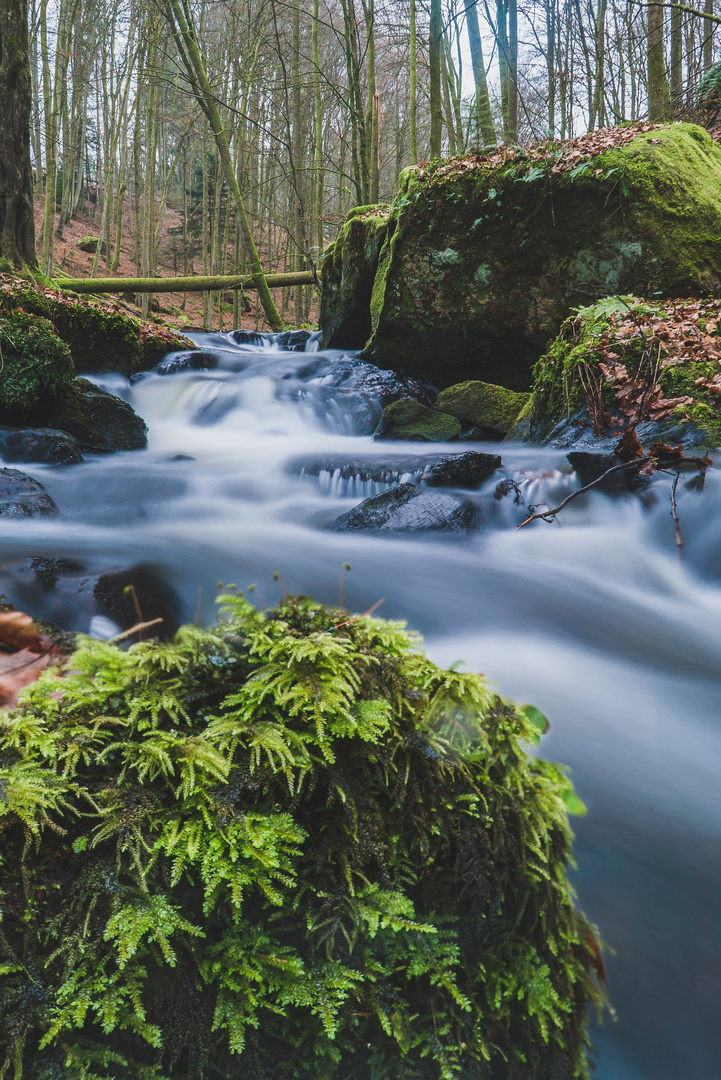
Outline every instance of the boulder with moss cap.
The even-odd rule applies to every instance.
[[[437,410],[451,415],[466,425],[479,429],[479,435],[492,438],[498,438],[506,436],[529,399],[529,394],[511,391],[499,386],[474,380],[452,385],[440,393],[436,402]]]
[[[570,143],[496,149],[488,154],[409,168],[401,174],[398,198],[392,208],[374,282],[370,312],[373,331],[363,357],[375,364],[425,375],[442,387],[468,379],[480,379],[516,390],[530,390],[533,366],[564,321],[583,298],[622,293],[682,295],[721,295],[721,149],[702,128],[686,123],[597,130]]]
[[[371,333],[370,300],[379,254],[386,235],[389,208],[385,205],[358,206],[349,213],[336,238],[324,254],[321,272],[322,289],[321,294],[320,322],[323,348],[361,348]]]
[[[404,440],[431,442],[446,442],[457,438],[462,429],[461,423],[454,417],[430,408],[411,398],[403,398],[385,407],[375,435],[375,439]]]

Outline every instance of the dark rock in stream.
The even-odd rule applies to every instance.
[[[480,508],[469,500],[421,487],[411,483],[404,483],[370,498],[338,518],[332,528],[340,532],[364,530],[372,530],[408,533],[420,533],[432,531],[465,532],[478,528],[482,521]]]
[[[198,350],[194,352],[176,353],[169,356],[163,360],[150,371],[146,372],[138,372],[131,376],[130,383],[134,384],[152,374],[166,376],[191,371],[212,370],[218,366],[218,358],[215,354]]]
[[[274,340],[273,344],[278,348],[284,351],[288,351],[301,352],[305,351],[306,346],[311,337],[311,332],[304,330],[290,330],[274,335]]]
[[[162,617],[163,622],[148,630],[147,637],[171,638],[178,628],[181,606],[178,596],[153,566],[141,564],[129,567],[109,566],[92,567],[71,558],[38,556],[26,559],[24,563],[0,566],[0,590],[19,610],[31,610],[42,618],[66,630],[87,632],[93,619],[101,615],[110,620],[109,633],[113,634],[112,623],[123,631],[140,622]]]
[[[162,618],[163,622],[152,629],[151,634],[165,640],[172,638],[180,625],[180,602],[174,590],[150,567],[139,565],[130,568],[102,574],[97,580],[93,589],[93,596],[104,612],[124,629],[132,626],[139,622]]]
[[[83,458],[77,442],[71,435],[63,431],[50,428],[16,428],[0,427],[0,458],[9,463],[36,463],[66,465],[82,462]]]
[[[0,468],[0,517],[21,518],[37,516],[49,516],[58,513],[57,506],[39,482],[17,469]]]
[[[147,444],[147,428],[141,417],[137,415],[128,403],[83,378],[77,378],[58,400],[54,407],[52,416],[53,424],[75,437],[82,447],[102,451],[126,451],[144,449]]]
[[[402,440],[426,442],[446,442],[456,439],[462,430],[462,425],[456,418],[429,408],[417,401],[406,397],[394,402],[384,408],[382,417],[375,434],[376,439]]]
[[[566,456],[578,477],[581,488],[599,480],[609,470],[623,463],[617,455],[581,451],[573,451]],[[638,492],[646,488],[649,482],[647,478],[639,476],[630,463],[628,469],[621,469],[604,478],[600,483],[596,483],[595,490],[609,494],[625,494]]]
[[[403,398],[411,398],[427,406],[432,404],[436,396],[435,390],[427,380],[400,372],[383,369],[353,357],[342,357],[325,363],[314,372],[311,381],[318,381],[325,385],[347,390],[354,390],[369,394],[378,400],[383,407]]]
[[[346,480],[372,481],[391,484],[398,483],[402,477],[410,477],[414,482],[434,486],[477,488],[503,463],[500,456],[467,451],[460,454],[430,457],[416,456],[384,458],[367,456],[350,459],[336,458],[301,458],[292,460],[286,464],[285,471],[291,475],[319,476],[324,473]]]

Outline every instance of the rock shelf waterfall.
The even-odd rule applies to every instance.
[[[341,566],[351,564],[343,579],[344,604],[359,612],[384,599],[379,615],[404,619],[424,634],[429,655],[443,665],[458,661],[485,673],[505,694],[538,705],[552,722],[541,753],[570,767],[589,816],[575,820],[580,905],[615,952],[608,960],[609,992],[618,1017],[593,1031],[599,1080],[709,1080],[719,1069],[721,1034],[715,1013],[721,992],[721,883],[719,771],[721,764],[721,476],[711,469],[703,493],[678,489],[684,561],[678,559],[669,509],[670,478],[657,475],[643,501],[592,493],[568,506],[555,526],[540,522],[516,532],[525,513],[513,494],[494,498],[499,478],[514,479],[525,504],[555,504],[578,484],[561,451],[508,443],[432,445],[371,441],[381,401],[350,376],[360,362],[349,354],[277,351],[269,342],[239,343],[230,335],[206,334],[195,340],[218,364],[209,370],[147,375],[131,385],[120,375],[94,380],[129,401],[150,427],[148,451],[89,458],[85,463],[61,467],[27,466],[60,508],[57,518],[0,519],[3,552],[0,587],[17,605],[84,632],[102,623],[90,597],[34,577],[24,560],[55,557],[87,571],[140,564],[154,569],[178,595],[183,620],[213,620],[216,581],[256,586],[259,604],[275,602],[282,587],[337,604]],[[483,527],[468,532],[336,532],[332,523],[362,499],[409,480],[424,483],[422,459],[473,448],[502,456],[502,468],[464,497],[479,504]],[[367,466],[356,474],[344,464],[355,459]]]

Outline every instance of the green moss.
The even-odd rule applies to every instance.
[[[517,417],[528,401],[530,395],[510,391],[498,386],[478,381],[467,381],[447,388],[440,393],[436,401],[436,408],[455,417],[463,423],[488,428],[501,435],[506,435],[513,425]]]
[[[462,429],[461,423],[454,417],[427,407],[412,398],[403,398],[384,407],[376,438],[437,442],[443,442],[455,439]]]
[[[33,282],[11,279],[1,294],[1,301],[4,307],[12,310],[18,308],[50,320],[62,340],[69,346],[77,372],[99,373],[116,371],[127,376],[138,370],[147,370],[160,360],[163,354],[173,349],[194,349],[198,346],[167,328],[143,323],[108,306],[70,297],[50,288],[41,287]]]
[[[127,650],[82,638],[62,677],[45,672],[13,714],[0,714],[0,768],[2,963],[0,967],[0,1059],[12,1062],[16,1080],[62,1075],[63,1080],[166,1080],[170,1077],[251,1076],[261,1080],[369,1080],[394,1077],[410,1080],[539,1080],[588,1077],[586,1007],[602,999],[595,981],[597,940],[593,929],[574,908],[568,873],[571,836],[566,808],[581,808],[563,769],[527,753],[547,723],[536,710],[498,699],[479,676],[437,669],[400,627],[291,598],[263,615],[230,595],[225,622],[210,630],[184,626],[171,644],[141,643]]]
[[[0,354],[2,369],[0,376],[0,421],[13,424],[42,422],[49,414],[58,394],[71,384],[75,373],[69,348],[60,338],[48,320],[20,311],[0,314]]]
[[[371,291],[376,271],[379,252],[384,241],[388,223],[388,208],[383,204],[371,206],[359,206],[350,211],[335,240],[324,253],[321,271],[322,290],[319,322],[323,333],[322,344],[323,348],[361,348],[371,332],[370,317]]]
[[[577,167],[553,173],[562,147],[540,147],[546,159],[518,151],[515,161],[489,165],[485,159],[442,163],[403,171],[379,262],[369,307],[373,332],[363,356],[373,362],[425,375],[443,387],[474,378],[523,392],[531,387],[533,366],[583,295],[599,296],[631,293],[644,296],[718,294],[721,289],[721,148],[701,129],[689,124],[672,124],[638,136],[621,148],[590,156]]]
[[[609,431],[625,424],[615,393],[619,386],[612,386],[603,377],[598,363],[606,360],[609,351],[623,364],[632,380],[638,377],[645,383],[649,373],[649,350],[659,358],[659,343],[654,338],[654,327],[672,315],[675,301],[668,301],[669,308],[630,296],[605,299],[587,308],[581,308],[563,324],[561,331],[536,366],[533,392],[528,405],[509,434],[518,438],[543,437],[561,420],[581,410],[596,411],[599,406],[605,410]],[[718,361],[701,350],[694,359],[679,360],[664,356],[665,364],[655,363],[657,383],[661,399],[690,397],[692,402],[677,407],[668,418],[659,422],[651,437],[663,440],[682,438],[687,445],[721,446],[721,411],[702,386],[697,385],[698,380],[712,380],[718,373]],[[638,328],[620,342],[615,336],[609,344],[609,334],[618,322],[630,319]]]
[[[88,253],[95,254],[100,243],[100,237],[88,235],[80,238],[77,242],[77,247],[82,251]],[[104,254],[108,245],[103,241],[102,248],[102,253]]]

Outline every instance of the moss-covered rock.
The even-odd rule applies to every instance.
[[[632,427],[646,447],[656,441],[689,447],[721,447],[721,301],[673,300],[650,302],[632,296],[607,298],[577,312],[564,323],[560,333],[536,366],[533,393],[510,434],[514,437],[539,440],[550,438],[566,446],[580,439],[616,440],[620,431]]]
[[[637,133],[627,128],[592,133],[568,146],[549,144],[537,148],[500,150],[485,156],[411,168],[403,173],[376,274],[371,305],[373,333],[363,356],[372,362],[426,375],[443,387],[471,377],[523,391],[530,387],[532,366],[581,297],[623,293],[677,295],[718,294],[721,289],[721,149],[702,128],[680,122]]]
[[[321,345],[325,348],[361,348],[371,334],[370,307],[371,295],[380,251],[386,236],[388,220],[388,207],[384,205],[357,207],[350,212],[337,237],[324,254],[321,271],[322,289],[321,293],[320,326],[323,333]]]
[[[147,445],[147,426],[128,403],[83,378],[77,378],[59,397],[52,411],[52,425],[73,435],[83,448],[107,451],[128,451],[142,449]]]
[[[437,410],[452,415],[464,424],[488,430],[493,435],[505,436],[513,426],[519,414],[529,400],[529,394],[511,391],[499,386],[475,380],[471,380],[448,387],[439,394],[436,403]]]
[[[119,372],[127,377],[137,371],[151,369],[168,351],[195,349],[194,343],[164,326],[145,323],[106,304],[73,297],[52,288],[42,287],[26,280],[4,277],[0,283],[0,306],[10,311],[19,309],[49,320],[61,338],[69,347],[77,373]]]
[[[462,429],[461,423],[452,416],[432,409],[411,398],[403,398],[385,407],[375,435],[376,438],[432,442],[444,442],[456,439]]]
[[[86,253],[95,254],[101,242],[98,236],[87,235],[80,238],[77,242],[77,247],[82,251]],[[105,254],[107,247],[107,243],[103,240],[101,253]]]
[[[73,380],[75,372],[70,350],[58,335],[49,321],[21,311],[0,313],[0,422],[19,424],[26,422],[42,422],[48,416],[57,397]]]
[[[581,809],[564,769],[527,752],[548,724],[537,710],[502,700],[475,674],[437,669],[401,627],[292,598],[263,614],[231,595],[226,620],[213,630],[184,626],[171,644],[137,643],[128,650],[82,637],[61,671],[45,672],[13,713],[0,713],[1,870],[0,1061],[10,1061],[14,1079],[253,1077],[257,1080],[496,1080],[566,1080],[587,1078],[587,1009],[599,1001],[597,935],[573,904],[569,810]]]

